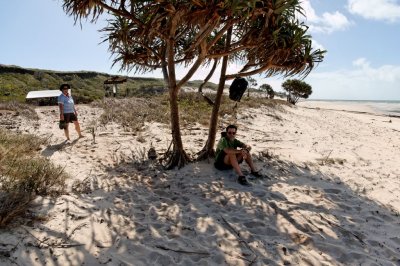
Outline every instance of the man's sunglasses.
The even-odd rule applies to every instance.
[[[234,135],[236,134],[236,132],[228,131],[227,134]]]

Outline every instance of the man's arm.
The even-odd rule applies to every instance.
[[[226,139],[224,143],[222,143],[226,146],[223,149],[226,154],[241,154],[242,152],[243,151],[239,150],[236,148],[229,147],[227,142]],[[241,147],[242,145],[243,144],[239,141],[237,140],[233,140],[237,143],[234,144],[234,147]]]
[[[241,148],[242,150],[246,150],[248,153],[251,149],[251,146],[244,143],[240,141],[235,139],[237,142],[237,146]]]
[[[243,144],[242,149],[247,150],[245,151],[250,152],[251,148],[251,146],[246,144]]]
[[[243,149],[243,145],[240,150],[238,149],[227,147],[223,149],[226,154],[234,154],[235,156],[237,155],[241,155],[243,159],[246,159],[249,153],[249,150]]]
[[[250,152],[251,148],[251,146],[244,143],[238,140],[235,141],[238,141],[238,147],[239,147],[242,149],[239,151],[243,156],[245,159]]]
[[[239,150],[232,148],[227,147],[222,150],[227,154],[240,154],[241,152],[241,150]]]

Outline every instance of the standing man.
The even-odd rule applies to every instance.
[[[217,169],[222,170],[232,169],[233,168],[238,175],[238,183],[242,185],[249,186],[251,185],[243,174],[239,165],[244,159],[251,169],[251,174],[259,178],[263,176],[257,171],[255,169],[250,153],[251,147],[236,139],[237,127],[234,125],[230,125],[226,128],[226,132],[222,132],[222,136],[217,145],[216,153],[216,157],[214,165]]]
[[[70,85],[68,84],[62,84],[60,87],[60,91],[62,92],[58,98],[58,102],[60,113],[60,122],[63,122],[64,126],[64,132],[68,142],[70,140],[68,127],[70,123],[74,123],[77,132],[80,139],[84,136],[81,133],[80,127],[77,116],[77,112],[75,107],[73,98],[72,97],[69,93]]]

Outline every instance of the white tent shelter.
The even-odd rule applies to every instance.
[[[59,90],[43,90],[39,91],[31,91],[27,93],[26,99],[30,99],[47,98],[58,97],[61,93],[61,91]]]
[[[58,96],[61,94],[61,90],[42,90],[38,91],[29,91],[26,97],[26,102],[36,104],[41,106],[44,105],[57,105]],[[68,91],[71,92],[71,90]]]

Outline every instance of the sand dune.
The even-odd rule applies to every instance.
[[[57,128],[57,107],[41,107],[36,109],[40,119],[38,123],[14,118],[14,129],[49,136],[51,144],[42,150],[42,154],[57,164],[67,166],[66,171],[73,177],[69,181],[69,193],[56,199],[37,198],[30,209],[33,214],[47,216],[47,221],[32,223],[28,221],[23,225],[0,231],[0,264],[5,265],[235,265],[400,265],[400,120],[372,114],[341,111],[320,102],[318,106],[303,103],[296,107],[282,106],[275,109],[264,107],[240,113],[237,122],[239,127],[238,138],[251,145],[257,166],[267,178],[252,181],[253,187],[244,187],[236,183],[234,171],[219,172],[208,161],[192,163],[179,170],[165,171],[155,162],[148,161],[145,156],[151,142],[160,155],[166,150],[170,141],[168,125],[147,124],[143,133],[126,133],[117,123],[102,127],[95,123],[102,110],[86,106],[78,106],[85,138],[78,140],[75,132],[71,130],[72,144],[64,145],[62,131]],[[182,130],[185,148],[194,155],[204,145],[207,129],[199,125]],[[225,118],[219,122],[222,129],[233,118]],[[95,140],[90,130],[95,127]],[[7,121],[7,115],[3,115],[0,119]],[[350,111],[366,111],[357,108]]]

